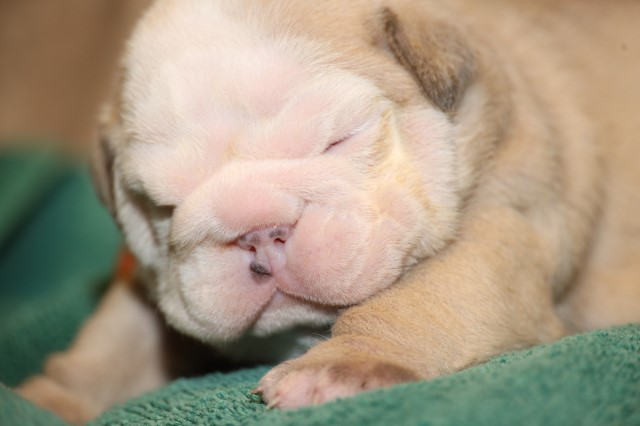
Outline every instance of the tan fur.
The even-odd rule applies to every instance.
[[[635,116],[640,103],[640,33],[636,24],[640,16],[640,4],[631,0],[605,5],[593,0],[579,3],[536,0],[518,2],[457,0],[449,2],[405,0],[372,2],[220,2],[224,15],[239,16],[259,33],[302,39],[307,61],[328,71],[345,70],[350,74],[327,74],[335,85],[354,75],[368,84],[354,89],[353,96],[363,93],[385,101],[369,170],[363,174],[374,212],[402,224],[418,211],[425,216],[405,232],[416,234],[400,267],[385,259],[400,274],[383,289],[368,282],[350,292],[336,292],[335,306],[311,292],[312,304],[302,304],[259,321],[261,333],[277,332],[282,324],[322,324],[339,311],[329,339],[267,373],[256,390],[271,407],[291,408],[318,403],[401,382],[432,378],[482,362],[500,352],[552,341],[568,333],[640,320],[640,192],[636,187],[640,179],[640,123]],[[181,229],[172,229],[173,250],[130,239],[133,250],[142,260],[142,270],[151,270],[156,256],[187,256],[186,245],[201,247],[205,233],[216,244],[242,234],[244,222],[226,226],[235,218],[217,212],[216,222],[197,209],[205,187],[224,195],[217,185],[196,183],[197,191],[149,185],[153,200],[177,204],[176,221],[199,211],[198,222],[185,221]],[[156,225],[155,238],[169,241],[169,226],[159,210],[130,210],[135,201],[122,195],[144,173],[131,150],[141,121],[146,121],[141,80],[123,90],[122,107],[110,129],[109,149],[124,159],[116,161],[116,211],[125,228],[135,214]],[[281,165],[278,152],[245,149],[240,141],[220,153],[221,171],[211,175],[236,188],[249,167],[265,179],[281,170],[283,180],[298,179],[294,161],[283,169],[261,167]],[[160,1],[142,23],[125,63],[130,80],[154,68],[155,56],[145,57],[144,43],[160,37],[167,19],[177,18],[180,1]],[[211,344],[221,337],[202,325],[208,319],[171,299],[178,290],[168,281],[158,286],[147,280],[148,288],[174,326]],[[168,380],[151,362],[139,382],[100,380],[101,397],[91,397],[86,418],[120,400]],[[23,394],[71,419],[75,413],[68,408],[68,392],[91,396],[91,391],[57,376],[51,366],[38,381],[49,380],[65,388],[57,402],[50,385],[25,384]],[[123,324],[114,312],[121,308],[107,302],[78,338],[88,357],[100,322]],[[258,87],[256,111],[275,115],[283,99],[266,97]],[[99,366],[83,366],[79,360],[71,377],[89,377]],[[122,363],[99,357],[100,370],[123,368]],[[155,357],[151,346],[136,358]],[[110,350],[120,353],[122,335]],[[162,144],[161,128],[150,136]],[[335,174],[345,173],[337,158]],[[337,186],[335,198],[347,197]],[[190,211],[181,207],[188,202],[195,203]],[[305,170],[316,174],[313,161]],[[350,153],[348,140],[340,152]],[[229,23],[229,35],[238,29]],[[150,332],[160,323],[148,323]],[[111,180],[104,171],[97,177]],[[262,192],[249,193],[257,200]]]

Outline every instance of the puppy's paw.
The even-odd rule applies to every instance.
[[[359,355],[349,357],[344,354],[315,356],[312,352],[300,358],[286,362],[274,368],[263,377],[254,392],[260,394],[269,408],[291,409],[311,405],[320,404],[340,398],[352,396],[372,389],[389,387],[399,383],[419,380],[420,376],[410,370],[379,358]]]
[[[80,424],[84,423],[98,415],[100,411],[91,402],[67,389],[57,382],[49,377],[44,375],[39,375],[32,378],[23,383],[20,387],[15,390],[19,395],[26,399],[43,408],[50,410],[68,422],[75,424]]]

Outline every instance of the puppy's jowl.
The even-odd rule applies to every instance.
[[[105,110],[94,167],[99,191],[120,225],[137,260],[136,278],[115,283],[70,350],[49,360],[43,373],[20,387],[21,394],[75,422],[91,418],[116,403],[165,384],[175,373],[167,359],[191,357],[196,347],[174,331],[201,342],[213,371],[220,357],[251,361],[282,362],[263,378],[255,389],[269,406],[292,409],[402,382],[428,379],[474,365],[498,353],[551,341],[568,333],[640,319],[640,213],[639,122],[633,115],[640,105],[637,77],[640,73],[640,11],[637,3],[584,1],[576,8],[562,2],[440,1],[419,0],[341,1],[158,0],[142,19],[129,44],[113,99]],[[320,330],[329,337],[306,350]]]

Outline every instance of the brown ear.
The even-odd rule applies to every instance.
[[[465,42],[461,34],[453,27],[441,21],[422,19],[414,15],[401,20],[396,13],[389,9],[383,9],[383,15],[386,43],[399,62],[411,73],[420,85],[426,97],[438,108],[447,113],[451,114],[455,112],[463,94],[473,78],[474,66],[474,56],[470,48]]]
[[[99,197],[102,202],[113,215],[115,211],[113,192],[113,172],[114,154],[107,135],[103,131],[103,129],[99,129],[99,133],[96,138],[90,154],[91,170],[93,181]]]

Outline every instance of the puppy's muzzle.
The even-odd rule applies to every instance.
[[[284,251],[286,242],[293,232],[293,228],[288,225],[260,229],[252,231],[240,237],[237,241],[237,245],[244,250],[251,252],[253,256],[249,266],[253,276],[257,279],[264,279],[276,274],[286,266],[286,260]]]

